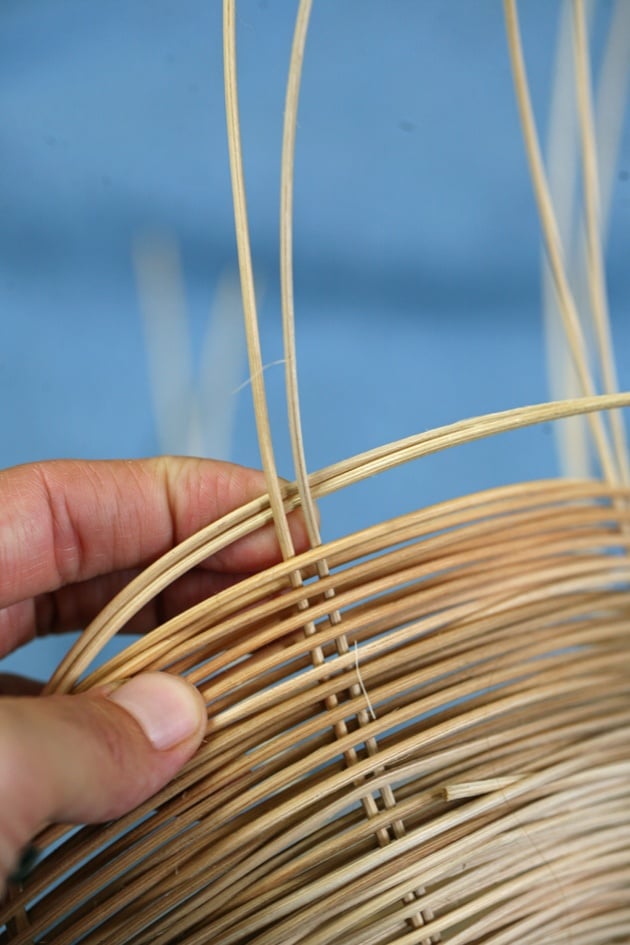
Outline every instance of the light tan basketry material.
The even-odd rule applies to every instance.
[[[210,708],[209,739],[176,783],[121,822],[72,835],[38,867],[23,892],[14,894],[12,910],[45,895],[30,908],[28,928],[10,941],[165,942],[420,942],[440,933],[450,941],[471,941],[504,929],[497,941],[527,941],[545,928],[595,926],[627,904],[630,783],[627,728],[630,714],[627,631],[630,615],[627,491],[599,484],[553,481],[506,487],[410,514],[325,546],[331,577],[293,588],[292,569],[310,569],[317,556],[313,550],[222,593],[162,627],[96,672],[85,685],[150,667],[183,671],[203,689]],[[307,599],[325,661],[314,666],[299,601]],[[332,604],[324,592],[332,584],[350,651],[337,653],[338,628],[326,618]]]
[[[250,364],[268,494],[205,528],[146,570],[89,627],[50,681],[49,690],[76,691],[152,669],[184,674],[201,689],[209,708],[207,740],[175,782],[117,823],[75,830],[51,826],[39,842],[50,851],[21,887],[13,887],[2,914],[4,942],[104,945],[382,945],[414,943],[592,945],[628,940],[630,924],[630,487],[622,422],[618,416],[608,427],[600,411],[630,406],[630,394],[616,394],[600,269],[592,256],[592,310],[599,306],[603,395],[596,396],[581,322],[566,276],[528,101],[515,4],[505,3],[518,94],[554,278],[584,397],[470,419],[382,447],[308,476],[302,450],[292,325],[291,189],[298,88],[310,3],[300,3],[288,90],[282,188],[282,277],[288,390],[297,484],[283,487],[276,477],[266,407],[247,231],[236,92],[234,4],[225,0],[226,99]],[[461,443],[535,423],[583,414],[592,417],[592,434],[604,475],[602,482],[561,479],[508,485],[425,508],[322,545],[313,500],[399,464]],[[273,518],[284,561],[169,620],[96,669],[90,668],[105,644],[149,600],[189,568]],[[296,557],[291,546],[285,515],[302,506],[313,547]],[[589,96],[582,94],[583,151],[592,139]],[[581,2],[575,2],[577,50],[587,45]],[[576,55],[583,76],[588,60]]]

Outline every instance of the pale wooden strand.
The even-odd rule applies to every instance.
[[[573,752],[572,755],[574,762],[575,760],[575,756]],[[555,782],[553,783],[557,784],[558,783],[558,779],[555,779]],[[578,758],[576,763],[579,765],[579,758]],[[500,798],[499,799],[500,801]]]
[[[582,316],[584,289],[582,276],[583,265],[574,258],[572,235],[575,229],[578,164],[578,135],[572,43],[572,25],[571,0],[563,0],[553,70],[554,79],[550,102],[550,114],[547,135],[546,162],[550,195],[555,208],[559,235],[571,263],[569,274],[576,297],[578,315]],[[563,323],[547,252],[541,246],[541,274],[547,372],[551,399],[575,397],[579,394],[579,383]],[[585,417],[574,417],[556,425],[554,429],[561,474],[570,478],[585,478],[593,475],[593,457],[592,439],[588,422]],[[589,14],[594,6],[591,2],[588,7]]]
[[[228,144],[230,160],[236,234],[250,371],[259,444],[276,532],[283,557],[289,558],[295,553],[281,494],[273,449],[266,396],[256,305],[255,291],[245,193],[237,88],[235,0],[224,0],[223,9],[224,74]]]
[[[572,753],[571,757],[575,762],[575,753]],[[580,758],[578,758],[576,764],[580,765],[581,763]],[[558,779],[554,779],[556,784],[558,783]],[[112,940],[115,941],[115,938]],[[579,767],[578,770],[580,770]],[[500,802],[500,797],[499,800]]]
[[[504,8],[509,51],[520,118],[535,196],[540,218],[542,232],[560,305],[560,309],[580,384],[585,395],[593,395],[595,388],[588,365],[587,349],[574,300],[567,277],[562,246],[544,169],[533,113],[521,41],[516,0],[504,0]],[[591,425],[604,476],[610,481],[617,481],[619,474],[611,452],[606,432],[601,417],[593,417]]]
[[[294,165],[295,145],[301,76],[309,19],[312,5],[311,0],[300,0],[296,22],[287,85],[282,149],[280,231],[281,294],[285,365],[285,378],[289,416],[289,427],[296,478],[307,530],[312,547],[320,547],[321,541],[317,514],[307,471],[300,413],[296,350],[293,278],[293,245],[292,234]],[[366,816],[371,819],[378,813],[378,805],[371,794],[367,794],[363,799]],[[337,652],[341,655],[349,653],[348,640],[340,632],[336,639]],[[312,651],[312,659],[315,666],[322,666],[325,660],[320,645],[315,645]],[[395,805],[395,799],[390,788],[386,787],[381,793],[386,807],[392,809]],[[322,559],[316,563],[318,577],[325,578],[330,574],[326,560]],[[334,727],[337,737],[342,738],[348,734],[347,721],[339,720]],[[339,701],[337,693],[330,693],[324,702],[329,710],[335,710]],[[338,609],[333,608],[328,616],[332,625],[339,626],[341,619]],[[357,753],[353,748],[345,753],[346,762],[351,766],[357,762]],[[377,754],[377,746],[374,739],[367,739],[366,745],[369,755]],[[352,698],[356,698],[360,689],[361,679],[358,686],[353,680],[348,687]],[[368,721],[368,717],[362,709],[356,714],[360,727]],[[377,836],[381,844],[389,842],[390,836],[385,830]],[[325,592],[326,600],[334,599],[334,589],[330,586]],[[317,628],[310,622],[304,629],[312,636]],[[395,830],[404,831],[403,823],[397,823]]]
[[[488,754],[487,753],[490,748],[490,742],[486,739],[485,743],[484,754]],[[510,736],[510,744],[513,744],[513,738],[511,733]],[[613,719],[611,715],[610,720],[611,726],[613,723]],[[540,757],[538,753],[536,757]],[[527,764],[527,760],[523,763]],[[180,785],[180,787],[184,787],[184,785]],[[433,762],[437,764],[437,761]],[[141,811],[139,815],[140,817],[141,815]],[[516,732],[515,734],[514,732],[514,738],[515,736]],[[443,764],[442,767],[444,767]]]
[[[300,409],[296,349],[293,276],[293,199],[295,143],[302,67],[312,0],[300,0],[294,34],[286,93],[282,151],[280,218],[280,260],[281,294],[286,386],[290,433],[295,471],[307,530],[312,545],[320,544],[320,538],[317,514],[309,483],[304,448]]]
[[[366,853],[355,865],[354,878],[365,876],[419,846],[421,839],[435,838],[457,825],[468,823],[474,817],[497,808],[506,809],[499,818],[463,836],[458,844],[473,849],[497,834],[506,823],[511,823],[517,831],[522,831],[522,821],[517,811],[511,810],[507,803],[533,788],[550,783],[579,768],[582,760],[574,754],[567,760],[531,774],[496,793],[483,796],[462,807],[455,807],[401,840],[396,845]],[[339,867],[298,892],[291,902],[285,902],[281,910],[279,902],[274,908],[276,923],[273,932],[278,940],[288,944],[296,941],[294,934],[298,932],[307,941],[304,930],[309,928],[309,920],[316,922],[322,893],[328,893],[327,907],[331,916],[344,907],[349,895],[344,878],[345,867]],[[455,850],[447,845],[439,848],[424,859],[422,870],[427,882],[438,880],[442,874],[445,857],[453,861]],[[417,880],[417,862],[397,872],[396,883],[410,882],[412,890]],[[363,899],[371,913],[379,890],[377,884],[370,883],[370,888],[363,886]],[[544,808],[562,800],[559,792],[554,796],[530,805],[530,814],[537,808]],[[385,879],[380,890],[391,887],[391,880]],[[328,931],[334,935],[334,927],[331,923]],[[264,934],[260,941],[269,945]],[[294,911],[297,904],[301,906],[298,914]],[[609,739],[604,735],[602,742]]]
[[[567,400],[555,401],[485,415],[475,420],[460,421],[365,452],[318,473],[310,474],[314,490],[324,479],[327,485],[325,494],[403,463],[416,458],[499,433],[594,411],[630,406],[630,392],[617,395],[595,395]],[[316,496],[323,494],[316,490]]]
[[[221,536],[227,533],[230,537],[224,543],[230,543],[269,522],[271,518],[268,495],[265,495],[224,516],[218,521],[212,523],[172,549],[147,568],[107,604],[81,635],[59,665],[45,688],[45,692],[68,690],[101,650],[103,645],[115,635],[144,606],[167,586],[213,553],[213,545],[222,545]]]
[[[294,556],[294,549],[277,475],[266,400],[262,353],[261,354],[246,206],[238,107],[236,60],[235,0],[224,0],[224,45],[226,109],[234,208],[245,321],[253,395],[259,443],[275,528],[283,557],[286,561]],[[299,587],[302,582],[301,575],[295,570],[290,577],[293,587]],[[313,634],[315,629],[307,620],[305,628],[306,634]],[[308,610],[308,599],[300,600],[300,610]]]
[[[541,527],[541,515],[550,529],[559,516],[564,523],[569,514],[577,526],[585,520],[598,522],[602,509],[581,507],[574,503],[584,500],[591,502],[594,498],[614,499],[618,493],[594,482],[569,483],[551,479],[551,482],[530,483],[524,495],[521,487],[487,491],[467,501],[462,499],[440,506],[421,510],[336,541],[331,559],[336,567],[346,565],[357,556],[371,555],[392,543],[404,542],[411,537],[427,539],[427,533],[436,528],[447,530],[437,545],[439,549],[451,547],[454,541],[459,552],[467,553],[462,531],[481,515],[497,517],[509,511],[513,520],[521,523],[518,535],[530,535]],[[124,665],[128,671],[134,671],[130,661],[134,657],[151,656],[152,647],[157,646],[155,656],[161,653],[172,658],[174,670],[185,671],[185,667],[176,665],[180,646],[189,647],[191,633],[201,642],[199,622],[209,608],[214,616],[213,625],[231,613],[246,611],[257,601],[269,596],[266,614],[275,612],[274,594],[285,587],[284,576],[287,564],[268,569],[264,581],[246,581],[213,597],[209,602],[202,602],[183,614],[176,616],[129,646],[124,653],[116,655],[107,665],[118,679]],[[302,554],[299,559],[300,569],[310,568],[318,552],[311,551]],[[335,575],[335,585],[343,584],[353,573],[347,568]],[[562,512],[548,507],[559,499],[573,504]],[[283,596],[289,607],[299,592],[292,591]],[[496,534],[496,524],[484,526],[483,534]],[[101,680],[106,668],[101,666],[91,678]],[[379,567],[376,562],[362,567],[363,572]],[[447,531],[454,526],[459,528],[455,538]],[[428,561],[432,561],[439,551],[432,550]],[[427,561],[426,550],[417,562]],[[182,638],[182,633],[187,626],[191,629]],[[405,564],[396,564],[397,572]],[[430,548],[437,548],[434,539]],[[327,559],[331,553],[329,547],[326,552]]]
[[[84,632],[63,660],[46,687],[46,691],[69,691],[110,639],[147,603],[178,577],[227,545],[267,523],[270,519],[268,496],[263,496],[206,527],[167,553],[136,578],[107,605]],[[409,461],[455,446],[497,434],[593,411],[630,406],[630,392],[553,402],[507,410],[458,422],[397,441],[360,454],[310,475],[311,488],[316,499]],[[296,495],[288,486],[284,495],[290,508],[297,505]]]
[[[578,112],[581,140],[584,207],[587,253],[587,272],[591,314],[594,322],[604,393],[613,393],[619,388],[611,335],[602,246],[602,228],[598,160],[594,126],[588,34],[583,0],[574,0],[572,7],[574,48]],[[630,466],[623,417],[616,410],[609,415],[617,465],[623,482],[630,482]]]

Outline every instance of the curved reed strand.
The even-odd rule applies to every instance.
[[[569,346],[583,393],[587,395],[594,393],[595,388],[588,364],[587,348],[573,296],[566,273],[563,251],[544,169],[532,107],[520,34],[516,0],[504,0],[504,6],[508,43],[517,101],[534,192],[540,218],[542,232]],[[606,433],[600,417],[593,417],[591,425],[604,476],[612,481],[618,478],[619,472],[614,461]]]
[[[265,495],[232,512],[203,529],[167,553],[136,578],[106,606],[85,631],[61,663],[47,687],[47,691],[69,691],[108,641],[147,603],[173,581],[208,557],[240,538],[269,522],[271,518],[269,497]],[[314,498],[320,498],[409,461],[487,437],[537,424],[595,411],[630,406],[630,392],[546,403],[502,411],[453,423],[364,452],[312,474],[309,478]],[[288,510],[297,508],[300,503],[295,488],[285,484],[282,493]]]
[[[280,264],[282,317],[285,361],[285,385],[287,397],[290,438],[298,490],[307,531],[311,545],[315,547],[321,546],[318,518],[307,472],[299,404],[294,314],[292,240],[294,157],[300,80],[312,0],[300,0],[296,21],[287,86],[282,150],[280,220]],[[390,787],[386,785],[379,790],[379,797],[367,791],[362,799],[366,816],[369,820],[377,814],[380,800],[388,809],[395,808],[396,801]],[[345,655],[350,651],[346,635],[340,629],[335,642],[338,655]],[[313,666],[323,666],[325,659],[321,646],[317,643],[310,652]],[[344,739],[348,732],[348,722],[343,717],[336,721],[334,729],[337,738]],[[320,579],[328,578],[329,570],[326,558],[318,558],[315,571]],[[339,694],[332,692],[325,696],[325,707],[333,713],[339,703]],[[358,759],[354,747],[349,747],[343,755],[348,766],[355,765]],[[340,627],[341,617],[339,609],[330,609],[328,617],[332,626]],[[361,679],[350,684],[349,693],[354,698],[364,689]],[[365,743],[366,750],[372,756],[377,753],[377,744],[373,738],[368,738]],[[356,720],[360,726],[365,725],[369,716],[362,707],[357,713]],[[313,636],[317,629],[310,620],[304,627],[305,636]],[[335,596],[334,588],[329,583],[324,596],[329,600]],[[426,917],[417,912],[412,921],[417,925],[422,925]],[[382,831],[377,837],[381,845],[388,842],[386,834]],[[306,600],[297,602],[304,609],[308,605]]]
[[[315,545],[321,542],[317,514],[310,490],[304,448],[300,409],[296,349],[293,280],[293,198],[294,158],[300,81],[307,33],[312,4],[312,0],[300,0],[296,22],[287,87],[283,136],[281,180],[280,227],[280,276],[285,368],[289,426],[296,480],[303,503],[304,518],[311,544]]]
[[[618,389],[617,375],[612,343],[605,279],[601,232],[601,216],[598,162],[594,125],[587,26],[583,0],[574,0],[572,11],[573,15],[578,113],[581,137],[583,188],[585,209],[587,256],[587,274],[590,298],[590,307],[595,328],[604,391],[610,393]],[[614,411],[610,418],[616,461],[622,480],[626,482],[630,481],[630,466],[623,417]]]
[[[294,551],[279,484],[272,442],[264,380],[264,373],[259,334],[244,181],[237,89],[235,7],[235,0],[224,0],[224,64],[227,131],[235,223],[245,327],[258,438],[274,522],[283,558],[289,558]]]

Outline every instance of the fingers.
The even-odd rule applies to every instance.
[[[108,695],[96,692],[73,696],[2,698],[0,706],[0,888],[4,885],[32,840],[47,823],[96,823],[119,817],[153,795],[173,777],[198,746],[206,729],[206,710],[199,693],[180,678],[152,672],[136,677]]]
[[[202,527],[264,492],[263,474],[230,464],[186,458],[165,457],[151,460],[98,462],[58,461],[14,468],[0,473],[2,516],[0,520],[0,573],[3,577],[0,592],[0,606],[94,576],[134,566],[154,558]],[[276,554],[272,533],[261,533],[255,543],[247,542],[229,556],[223,556],[223,564],[231,570],[253,571]]]
[[[61,461],[18,467],[0,472],[0,608],[17,607],[21,611],[4,618],[5,627],[0,626],[0,651],[8,652],[27,638],[15,633],[16,625],[34,628],[35,616],[23,613],[31,598],[105,574],[146,564],[192,533],[266,491],[262,474],[231,464],[196,459],[168,457],[148,460],[99,462]],[[272,527],[249,536],[206,563],[206,568],[232,572],[252,572],[277,560],[279,552]],[[306,547],[307,541],[301,517],[292,516],[293,535],[298,549]]]
[[[80,584],[62,588],[50,594],[41,596],[36,600],[34,609],[20,615],[24,622],[20,629],[13,628],[13,635],[24,638],[33,633],[33,619],[37,636],[57,632],[68,632],[84,628],[111,599],[137,575],[138,570],[128,570],[96,578]],[[196,569],[176,581],[150,602],[125,626],[125,632],[144,633],[227,587],[244,576],[239,574],[219,574]],[[0,612],[0,627],[2,622],[2,612]]]

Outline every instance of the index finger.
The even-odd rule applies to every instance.
[[[151,561],[200,528],[265,492],[264,476],[259,472],[224,462],[186,458],[163,457],[136,461],[53,461],[17,467],[0,472],[0,607],[107,573],[144,564]],[[280,554],[272,529],[267,528],[225,550],[212,563],[218,571],[255,571],[275,561]],[[294,540],[303,548],[307,539],[300,521],[294,522]]]

